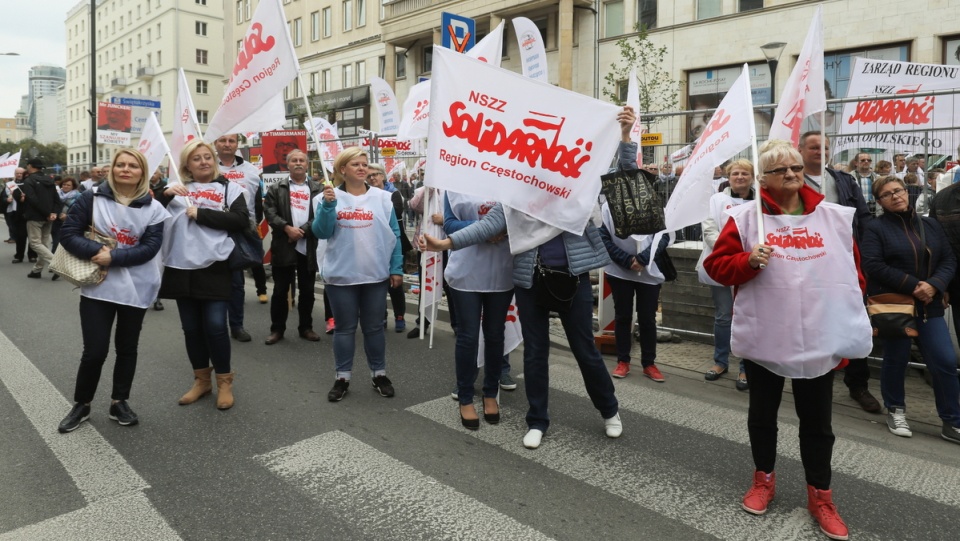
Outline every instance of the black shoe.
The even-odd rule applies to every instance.
[[[37,262],[37,258],[35,257],[31,257],[27,260],[32,263],[33,263]]]
[[[881,405],[873,395],[865,388],[861,389],[852,389],[850,392],[850,397],[856,401],[861,407],[865,411],[872,413],[879,413],[881,410]]]
[[[479,418],[471,419],[467,419],[463,416],[462,407],[458,409],[461,421],[461,422],[464,427],[470,430],[478,430],[480,426],[480,422]]]
[[[164,310],[164,306],[160,300],[158,298],[153,304],[153,309],[156,311],[160,311]]]
[[[347,393],[350,382],[343,378],[341,378],[336,380],[333,387],[328,394],[328,401],[335,402],[342,400]]]
[[[111,405],[109,411],[109,418],[116,421],[122,426],[130,426],[138,424],[138,416],[134,413],[125,400],[121,400]]]
[[[484,414],[483,412],[484,420],[489,424],[495,425],[499,423],[501,419],[499,408],[499,404],[497,404],[498,410],[493,413],[488,413],[486,405],[487,400],[492,400],[496,403],[497,398],[491,398],[483,397],[484,409]]]
[[[736,379],[735,387],[738,391],[745,392],[749,390],[749,384],[744,373],[739,373],[737,381]]]
[[[57,430],[61,433],[68,433],[78,428],[81,423],[89,419],[91,409],[89,405],[76,403],[68,414],[60,423]]]
[[[232,329],[231,332],[232,337],[240,342],[250,342],[252,339],[251,335],[242,327],[237,327],[239,328]]]
[[[54,273],[51,279],[52,281],[56,281],[59,280],[60,276],[59,274]]]
[[[32,271],[26,276],[29,278],[38,279],[42,278],[42,273],[38,271]]]
[[[14,264],[18,264],[23,262],[23,258],[14,258],[11,263]]]
[[[385,375],[373,377],[372,382],[373,386],[379,393],[382,397],[393,397],[395,393],[392,383]]]
[[[407,333],[407,338],[411,339],[420,338],[420,331],[419,327],[413,329]],[[429,329],[429,324],[424,329],[424,335],[427,336]]]

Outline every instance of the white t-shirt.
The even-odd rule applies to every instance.
[[[290,193],[290,203],[292,226],[299,227],[308,222],[309,218],[310,190],[306,182],[302,184],[298,184],[291,180],[289,183]],[[295,248],[301,255],[306,255],[306,238],[301,238],[297,243]]]

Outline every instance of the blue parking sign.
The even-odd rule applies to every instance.
[[[442,12],[441,21],[442,46],[456,51],[461,53],[465,52],[474,46],[476,41],[476,25],[474,20],[470,18],[457,15],[447,12]]]

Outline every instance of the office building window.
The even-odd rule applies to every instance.
[[[207,124],[208,122],[208,111],[206,110],[198,110],[196,111],[197,115],[197,119],[199,123],[203,124]]]
[[[322,34],[324,38],[329,38],[332,33],[332,10],[329,6],[323,9],[323,34]]]
[[[720,16],[722,13],[722,0],[697,0],[697,19],[701,20]]]
[[[342,65],[342,80],[343,88],[349,88],[353,86],[353,64]]]
[[[422,73],[430,73],[432,70],[432,55],[433,49],[432,44],[428,46],[424,46],[422,50]]]
[[[624,33],[623,20],[623,10],[624,12],[623,0],[607,2],[603,4],[603,37],[608,38],[620,35]]]
[[[402,53],[396,53],[396,79],[405,78],[406,74],[406,53],[404,52]]]
[[[208,63],[208,51],[203,49],[196,49],[196,64],[207,65]]]
[[[356,64],[356,86],[361,86],[366,84],[365,71],[365,61],[357,61]]]
[[[206,95],[208,92],[208,81],[206,80],[198,79],[196,82],[196,90],[197,94]]]
[[[764,4],[763,0],[739,0],[739,11],[742,12],[760,9],[762,9]]]
[[[207,36],[207,22],[195,21],[195,31],[196,35],[201,36]]]
[[[296,18],[293,22],[293,43],[296,48],[302,45],[302,18]]]
[[[357,27],[361,27],[365,26],[366,22],[366,17],[365,0],[357,0]]]
[[[321,71],[322,81],[322,91],[325,92],[332,90],[332,73],[330,69],[326,69]]]
[[[311,41],[319,41],[321,33],[320,18],[320,12],[316,11],[311,13]]]
[[[351,30],[352,26],[353,9],[352,8],[352,0],[346,0],[342,3],[343,9],[343,30],[347,31]]]
[[[649,29],[655,29],[657,26],[657,0],[638,0],[638,19],[639,23]]]

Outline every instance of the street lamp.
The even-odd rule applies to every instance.
[[[771,103],[775,103],[777,98],[775,90],[775,75],[779,59],[784,49],[787,44],[783,42],[772,42],[761,46],[761,49],[767,61],[771,78]]]
[[[0,56],[19,56],[19,53],[15,52],[8,52],[4,53],[0,53]]]

